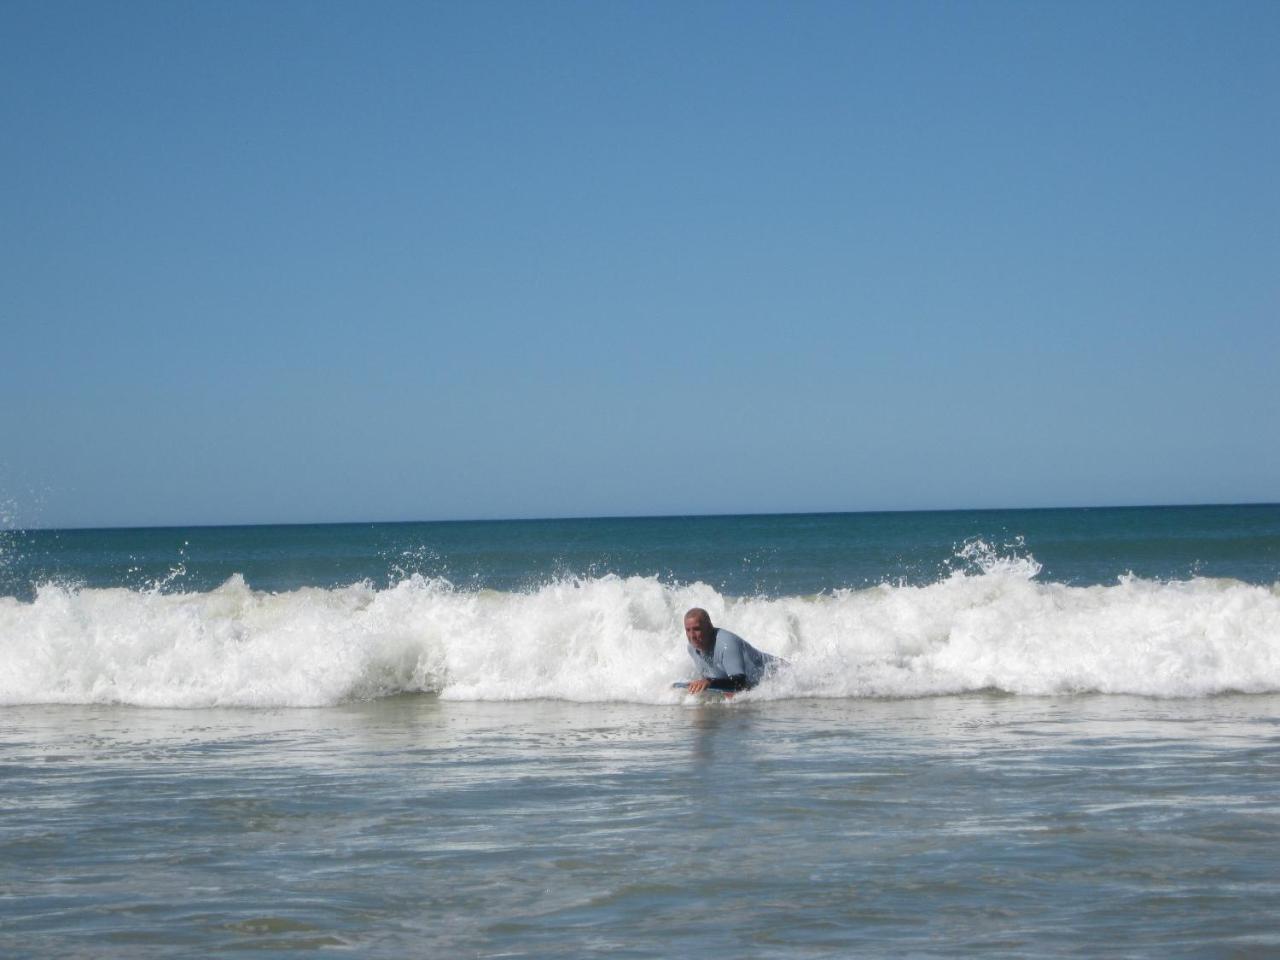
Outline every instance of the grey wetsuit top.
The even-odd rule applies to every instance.
[[[688,651],[701,677],[711,680],[729,681],[735,678],[743,678],[736,684],[722,687],[726,689],[747,688],[757,685],[777,658],[756,649],[736,634],[723,628],[716,628],[714,648],[710,657],[705,656],[691,643],[687,644]]]

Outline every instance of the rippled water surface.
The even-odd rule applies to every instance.
[[[463,702],[408,696],[313,710],[166,710],[95,706],[26,706],[0,710],[0,954],[9,957],[286,956],[334,947],[365,956],[585,956],[836,957],[853,956],[1277,956],[1280,947],[1280,697],[1269,695],[1166,700],[1110,696],[1043,698],[976,694],[922,699],[741,702],[714,706]]]

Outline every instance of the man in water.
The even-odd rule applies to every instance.
[[[701,677],[688,684],[688,692],[694,695],[710,688],[730,692],[753,688],[779,660],[772,655],[758,651],[740,637],[726,629],[714,627],[706,610],[694,607],[685,614],[684,627],[688,641],[688,651]]]

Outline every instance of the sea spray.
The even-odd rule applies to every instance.
[[[567,578],[523,591],[461,589],[445,580],[414,575],[381,590],[370,583],[273,593],[253,590],[237,575],[210,592],[172,592],[43,584],[32,601],[0,598],[0,703],[120,703],[159,707],[248,706],[321,706],[414,691],[461,699],[677,702],[669,682],[690,674],[680,622],[688,606],[705,606],[715,619],[791,665],[745,699],[936,696],[988,689],[1015,694],[1124,693],[1171,697],[1280,690],[1280,590],[1226,579],[1150,580],[1126,575],[1111,585],[1081,587],[1038,581],[1035,559],[973,547],[964,557],[966,564],[928,585],[889,584],[803,596],[733,598],[701,583],[671,584],[652,576]]]

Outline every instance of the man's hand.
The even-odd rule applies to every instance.
[[[710,681],[706,679],[698,679],[689,683],[687,689],[688,693],[693,694],[699,694],[708,688]]]

